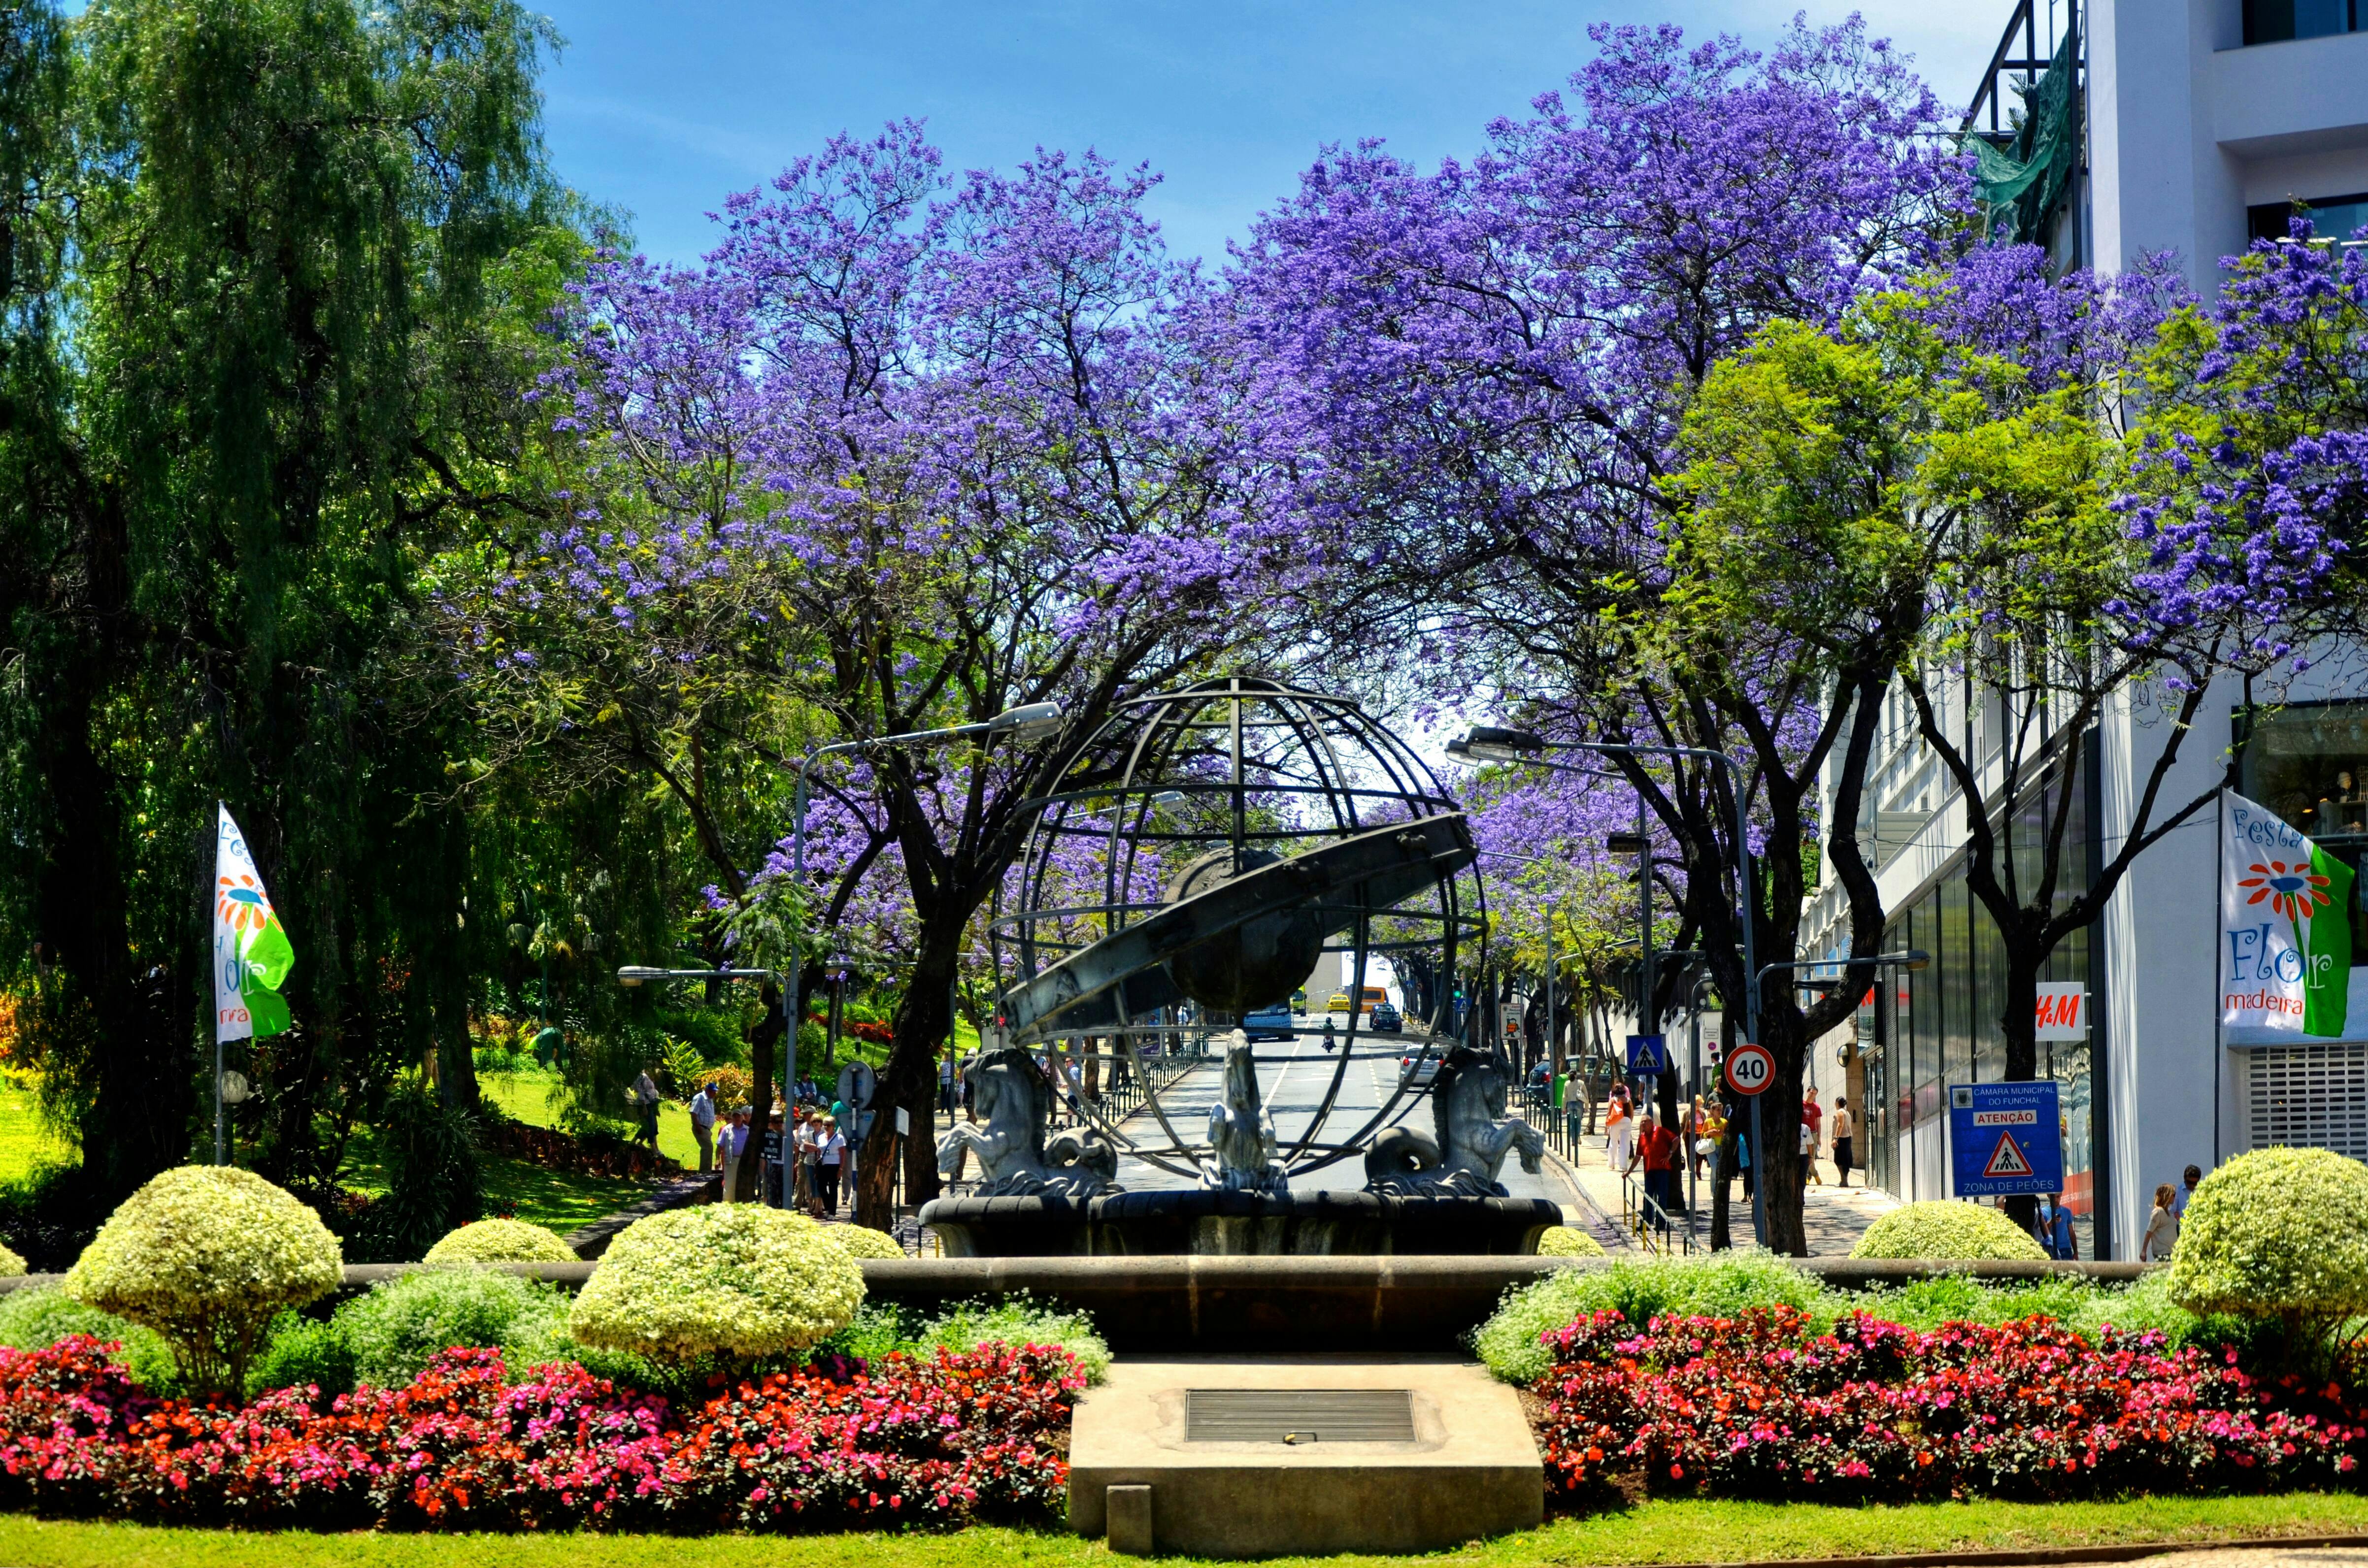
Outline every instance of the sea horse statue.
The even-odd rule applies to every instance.
[[[1278,1141],[1271,1117],[1263,1107],[1256,1074],[1254,1054],[1245,1031],[1234,1030],[1226,1050],[1224,1096],[1211,1110],[1209,1125],[1212,1158],[1201,1161],[1202,1179],[1212,1188],[1228,1191],[1247,1191],[1282,1197],[1287,1191],[1287,1179],[1278,1154]]]
[[[1500,1055],[1459,1044],[1445,1056],[1431,1091],[1436,1137],[1402,1125],[1383,1132],[1366,1156],[1367,1190],[1389,1196],[1509,1196],[1497,1177],[1508,1153],[1518,1152],[1523,1170],[1534,1175],[1542,1171],[1544,1136],[1520,1117],[1506,1115],[1513,1074]]]
[[[951,1176],[963,1151],[976,1156],[982,1171],[976,1197],[1038,1196],[1084,1199],[1116,1190],[1116,1151],[1109,1144],[1072,1131],[1046,1138],[1053,1092],[1042,1069],[1025,1050],[1007,1045],[983,1051],[964,1071],[978,1123],[958,1122],[937,1143],[939,1172]]]

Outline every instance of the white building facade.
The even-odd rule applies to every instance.
[[[2200,295],[2217,291],[2221,261],[2257,237],[2282,236],[2296,202],[2309,208],[2322,233],[2346,234],[2368,222],[2368,0],[2095,0],[2075,8],[2024,3],[1987,73],[1973,122],[2015,154],[2013,108],[2046,101],[2037,79],[2048,67],[2071,74],[2068,174],[2024,209],[2019,228],[2063,264],[2123,271],[2151,252],[2170,252]],[[2089,1039],[2041,1043],[2040,1074],[2060,1083],[2067,1204],[2081,1215],[2083,1256],[2135,1258],[2155,1187],[2256,1146],[2317,1143],[2368,1159],[2368,983],[2355,967],[2348,1035],[2332,1040],[2233,1037],[2218,1024],[2228,957],[2218,951],[2218,810],[2213,805],[2139,857],[2094,926],[2060,949],[2045,978],[2087,986]],[[1946,1087],[2003,1076],[1998,1001],[2003,974],[1988,917],[1963,883],[1964,808],[1896,692],[1887,707],[1860,835],[1875,861],[1891,926],[1886,948],[1928,950],[1931,967],[1882,981],[1855,1024],[1819,1044],[1814,1074],[1826,1100],[1844,1093],[1861,1112],[1861,1151],[1873,1182],[1907,1199],[1949,1197]],[[2277,693],[2278,707],[2248,722],[2241,684],[2213,689],[2160,795],[2174,807],[2224,782],[2276,812],[2356,869],[2368,841],[2368,686],[2359,656],[2338,653]],[[2075,876],[2120,846],[2167,732],[2148,692],[2138,693],[2075,741]],[[1846,947],[1844,909],[1831,873],[1810,922],[1810,954]],[[2354,884],[2354,963],[2368,962],[2368,925]],[[1950,722],[1977,736],[1996,719],[1979,711]]]

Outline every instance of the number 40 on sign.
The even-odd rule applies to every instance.
[[[1773,1077],[1773,1058],[1767,1049],[1756,1043],[1747,1042],[1739,1045],[1726,1056],[1723,1074],[1730,1089],[1741,1096],[1756,1096],[1766,1089]]]

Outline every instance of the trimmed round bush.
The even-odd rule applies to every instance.
[[[902,1259],[907,1256],[901,1245],[888,1234],[859,1224],[842,1223],[825,1227],[825,1234],[854,1258]]]
[[[12,1278],[22,1277],[28,1273],[28,1264],[22,1256],[4,1244],[0,1244],[0,1278]]]
[[[1539,1237],[1536,1249],[1537,1256],[1602,1257],[1608,1254],[1591,1234],[1576,1227],[1561,1225],[1547,1228]]]
[[[257,1175],[233,1166],[183,1166],[164,1172],[135,1193],[112,1214],[66,1277],[63,1290],[73,1300],[155,1330],[172,1348],[185,1381],[197,1392],[243,1394],[249,1360],[272,1320],[283,1309],[300,1307],[335,1290],[342,1279],[339,1244],[314,1210]]]
[[[2047,1255],[2040,1244],[2002,1211],[1984,1204],[1945,1200],[1929,1200],[1907,1205],[1876,1220],[1864,1233],[1850,1256],[1861,1259],[2046,1261]]]
[[[511,1219],[481,1220],[451,1231],[427,1252],[423,1261],[431,1265],[564,1262],[578,1262],[576,1255],[558,1234],[543,1227]]]
[[[2227,1162],[2202,1179],[2190,1200],[2169,1271],[2170,1298],[2189,1312],[2231,1313],[2280,1320],[2294,1350],[2308,1352],[2346,1319],[2368,1313],[2368,1166],[2327,1149],[2279,1149],[2251,1151]]]
[[[617,1235],[575,1301],[569,1323],[575,1338],[587,1345],[665,1361],[714,1360],[744,1365],[800,1351],[846,1326],[864,1299],[861,1271],[845,1248],[827,1238],[823,1225],[803,1216],[754,1204],[714,1204],[668,1211],[641,1220]]]
[[[568,1303],[554,1288],[514,1276],[464,1268],[410,1271],[339,1307],[332,1322],[349,1353],[357,1380],[381,1387],[396,1387],[412,1381],[437,1354],[450,1347],[505,1348],[514,1375],[534,1360],[558,1358],[543,1349],[564,1335]]]

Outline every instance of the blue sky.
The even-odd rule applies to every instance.
[[[1559,85],[1586,56],[1589,21],[1676,21],[1691,35],[1728,29],[1763,42],[1795,6],[1730,0],[1508,0],[1421,5],[1404,0],[1193,0],[876,1],[726,5],[713,0],[545,0],[568,46],[546,78],[548,142],[562,176],[586,195],[629,213],[638,245],[655,257],[690,262],[713,243],[705,214],[842,129],[868,133],[895,116],[924,117],[952,167],[1008,166],[1038,146],[1096,149],[1126,165],[1147,161],[1167,176],[1151,205],[1175,252],[1217,258],[1257,212],[1287,191],[1324,143],[1377,135],[1422,164],[1475,150],[1491,117],[1520,113],[1535,93]],[[2008,0],[1861,0],[1872,28],[1910,51],[1947,102],[1964,102],[2007,18]],[[1809,5],[1812,21],[1839,20],[1851,6]]]

